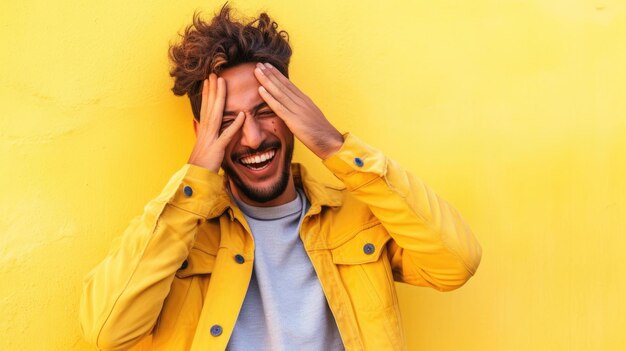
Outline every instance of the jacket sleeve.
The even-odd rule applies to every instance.
[[[129,348],[151,332],[154,327],[176,272],[186,258],[194,242],[199,222],[205,219],[209,210],[211,196],[222,187],[221,176],[199,167],[187,164],[174,174],[160,195],[145,206],[143,214],[134,219],[103,261],[87,274],[83,282],[79,316],[82,333],[87,340],[101,350],[121,350]]]
[[[371,147],[348,132],[344,137],[344,143],[340,150],[324,160],[324,164],[344,183],[350,194],[365,203],[386,229],[392,239],[387,244],[388,252],[395,280],[419,286],[429,286],[441,291],[453,290],[463,285],[475,272],[479,265],[481,257],[481,247],[467,224],[456,210],[419,179],[401,168],[396,162],[385,157],[382,152]]]

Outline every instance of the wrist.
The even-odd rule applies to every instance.
[[[318,155],[323,161],[328,158],[340,150],[343,145],[344,141],[342,134],[337,131],[333,133],[332,137],[330,137],[323,142],[323,147],[321,151]]]
[[[214,173],[218,173],[220,166],[219,164],[217,165],[210,163],[203,162],[194,158],[190,158],[187,163],[195,166],[203,168]]]

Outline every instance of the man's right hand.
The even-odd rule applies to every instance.
[[[243,123],[245,119],[244,113],[240,112],[231,125],[226,128],[220,133],[220,128],[222,123],[226,92],[225,80],[211,72],[209,79],[205,79],[203,84],[200,120],[197,124],[196,133],[196,143],[189,158],[188,163],[202,167],[214,172],[218,172],[224,157],[226,147]]]

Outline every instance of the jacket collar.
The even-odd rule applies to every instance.
[[[333,188],[318,182],[315,178],[310,175],[304,166],[298,163],[292,163],[291,168],[295,186],[304,189],[306,195],[312,207],[320,207],[324,206],[333,207],[341,206],[343,201],[341,190]]]
[[[319,212],[323,206],[332,207],[336,207],[341,206],[343,202],[342,189],[328,186],[317,181],[306,169],[302,164],[292,162],[291,167],[292,175],[294,179],[294,185],[303,189],[311,205],[311,212]],[[213,218],[218,216],[230,209],[229,214],[233,219],[233,209],[238,207],[228,194],[226,188],[228,185],[228,177],[224,174],[224,184],[223,191],[216,195],[216,203],[212,210],[209,214],[209,218]]]

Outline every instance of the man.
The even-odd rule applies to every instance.
[[[418,179],[350,133],[341,134],[306,95],[287,79],[291,50],[284,34],[266,14],[247,24],[231,20],[228,6],[224,6],[209,24],[195,16],[192,25],[186,29],[181,43],[170,48],[175,94],[190,96],[197,140],[187,164],[173,176],[161,194],[147,205],[143,214],[135,219],[104,261],[86,276],[81,304],[81,327],[86,338],[103,350],[124,350],[134,345],[159,350],[399,350],[406,349],[394,285],[394,280],[445,291],[460,287],[476,272],[482,249],[459,214]],[[324,165],[344,183],[344,189],[328,187],[313,180],[302,166],[291,162],[295,136],[323,161]]]

